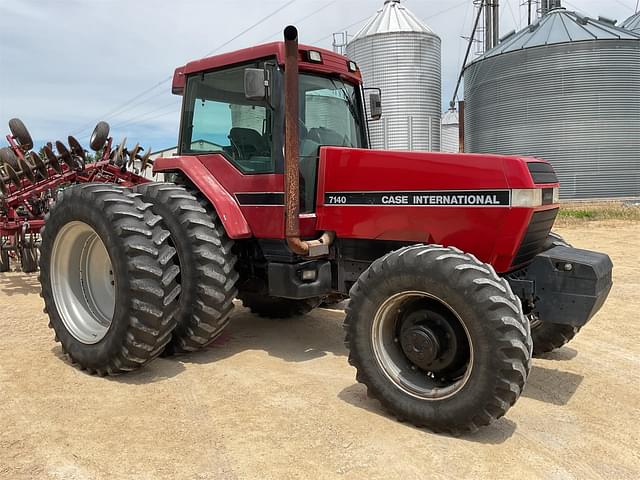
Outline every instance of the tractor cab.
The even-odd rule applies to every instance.
[[[191,63],[177,70],[174,83],[174,92],[184,96],[178,154],[200,156],[221,155],[242,175],[284,174],[285,117],[284,52],[282,43],[273,43],[233,53],[233,57],[223,55]],[[363,91],[359,72],[355,63],[329,51],[301,46],[298,50],[298,114],[297,119],[300,180],[300,211],[305,214],[315,210],[315,189],[320,148],[324,146],[355,148],[368,148],[368,136]],[[379,99],[374,95],[373,101],[379,106]]]

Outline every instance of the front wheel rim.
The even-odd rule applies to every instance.
[[[51,254],[51,286],[56,308],[68,332],[81,343],[88,344],[98,343],[105,337],[111,326],[115,310],[116,300],[116,286],[111,260],[104,244],[94,229],[84,222],[74,221],[61,228],[54,242]]]
[[[469,332],[457,313],[445,302],[431,294],[419,291],[406,291],[391,296],[378,308],[372,323],[372,346],[378,365],[389,380],[403,392],[421,400],[442,400],[457,394],[466,384],[470,377],[474,361],[473,346]]]

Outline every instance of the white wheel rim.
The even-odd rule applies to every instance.
[[[420,291],[404,291],[390,297],[380,306],[375,315],[372,324],[372,345],[375,358],[384,375],[398,388],[407,394],[422,400],[440,400],[448,398],[459,392],[466,384],[470,378],[474,363],[474,348],[468,329],[457,313],[447,303],[431,294]],[[407,364],[402,360],[402,355],[398,355],[397,348],[394,344],[392,331],[395,327],[396,317],[404,302],[415,298],[426,298],[434,300],[446,307],[463,328],[468,344],[469,361],[464,373],[458,378],[447,385],[436,385],[428,375],[418,369],[414,371],[407,369]]]
[[[111,325],[116,305],[116,289],[111,260],[103,242],[93,228],[79,220],[67,224],[62,228],[55,239],[51,254],[51,286],[56,308],[66,328],[73,337],[85,344],[94,344],[100,342],[106,335]]]

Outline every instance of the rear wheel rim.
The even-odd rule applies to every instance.
[[[387,378],[398,388],[405,393],[422,400],[442,400],[457,394],[466,384],[470,377],[473,365],[473,345],[468,330],[456,312],[442,300],[428,293],[419,291],[407,291],[390,296],[377,310],[372,323],[372,344],[375,357],[379,366]]]
[[[105,337],[111,326],[116,304],[116,287],[111,260],[104,244],[94,229],[84,222],[74,221],[63,226],[55,239],[51,254],[51,287],[57,310],[68,332],[79,341],[85,344],[94,344],[99,342]]]

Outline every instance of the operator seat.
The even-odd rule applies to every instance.
[[[239,151],[240,156],[245,159],[248,159],[253,156],[270,156],[270,148],[264,137],[257,131],[251,128],[233,127],[229,133],[229,137],[233,145],[236,146]]]

